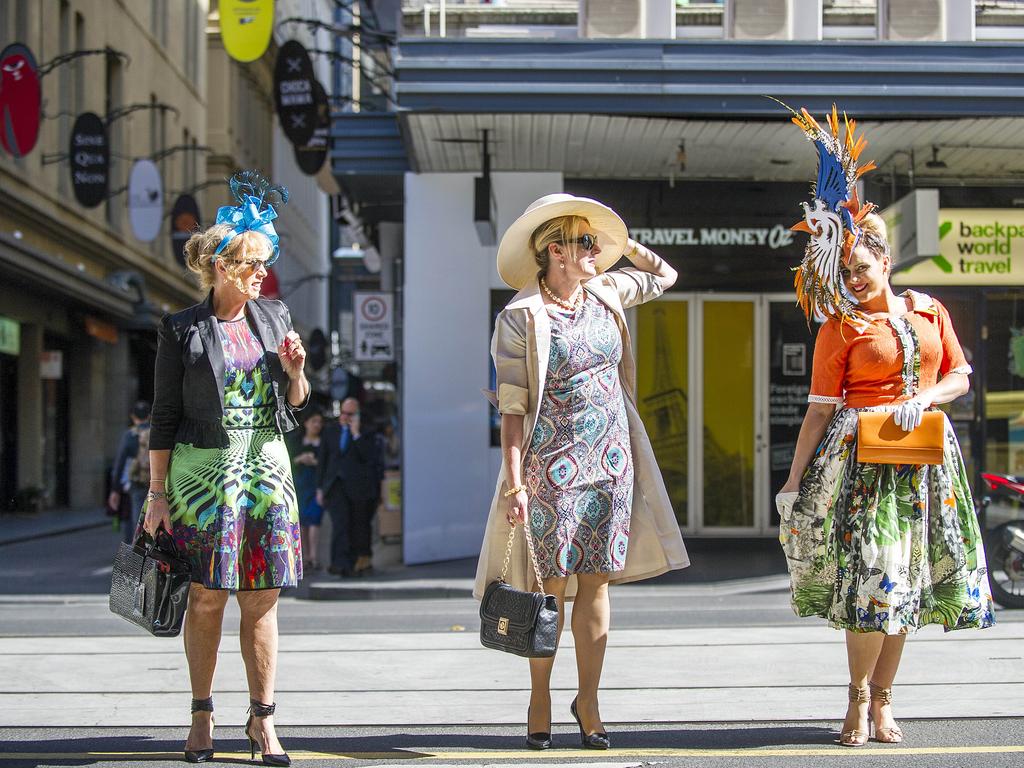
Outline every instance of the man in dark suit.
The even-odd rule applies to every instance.
[[[381,441],[375,433],[363,433],[360,422],[360,403],[354,397],[342,401],[338,422],[325,427],[319,444],[317,501],[331,515],[332,529],[331,563],[328,572],[338,575],[361,575],[371,568],[371,521],[379,501],[384,462]]]

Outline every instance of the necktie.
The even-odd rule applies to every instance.
[[[345,453],[347,450],[351,441],[351,434],[348,426],[344,426],[342,429],[339,441],[340,452]]]

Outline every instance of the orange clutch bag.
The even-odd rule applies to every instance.
[[[926,411],[919,426],[910,432],[906,432],[895,422],[892,411],[861,411],[858,417],[857,461],[863,463],[904,464],[941,464],[943,460],[945,423],[942,411]]]

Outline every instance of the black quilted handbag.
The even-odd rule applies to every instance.
[[[191,566],[185,559],[181,558],[171,536],[161,528],[157,532],[155,539],[145,542],[140,536],[132,545],[121,543],[113,565],[109,604],[112,612],[158,637],[174,637],[180,633],[186,608],[191,579]]]
[[[528,592],[515,589],[505,582],[515,534],[515,526],[512,526],[501,576],[486,587],[480,607],[480,639],[483,646],[530,658],[552,657],[555,653],[558,639],[558,606],[556,597],[539,592]],[[543,583],[530,537],[527,532],[526,539],[530,558],[538,584],[542,588]]]

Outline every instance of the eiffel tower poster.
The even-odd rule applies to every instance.
[[[688,365],[687,302],[664,302],[641,307],[638,316],[639,410],[649,436],[679,523],[685,526],[688,514],[688,411],[687,385]]]

